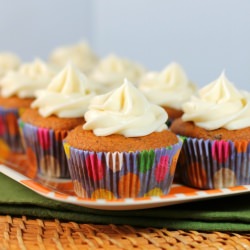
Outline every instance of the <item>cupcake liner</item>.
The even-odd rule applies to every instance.
[[[66,136],[67,133],[64,131],[55,131],[51,129],[37,127],[27,123],[23,123],[22,120],[19,120],[19,126],[20,126],[25,143],[26,147],[26,153],[29,160],[33,167],[33,171],[35,171],[38,176],[46,178],[70,178],[68,169],[67,160],[64,151],[62,141]]]
[[[207,140],[191,138],[186,138],[183,144],[178,163],[177,172],[184,184],[201,189],[211,189],[233,187],[233,186],[250,184],[250,143],[246,141],[239,141],[235,142],[231,141],[215,140]]]
[[[13,108],[8,108],[8,109],[0,107],[0,139],[9,147],[10,151],[17,153],[24,153],[24,147],[22,142],[18,125],[19,113],[19,109]]]
[[[65,152],[68,160],[69,169],[72,180],[74,184],[74,189],[77,195],[84,198],[101,199],[109,199],[130,198],[150,196],[157,196],[167,194],[172,183],[178,156],[183,142],[181,141],[171,147],[139,152],[94,152],[81,150],[71,147],[65,140],[64,145]]]

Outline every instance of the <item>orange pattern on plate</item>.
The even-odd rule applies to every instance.
[[[198,190],[190,187],[184,186],[175,186],[173,187],[172,187],[169,193],[170,194],[186,193],[191,193],[189,192],[193,193],[197,191]]]
[[[57,198],[67,199],[69,196],[65,194],[56,192],[55,191],[54,196]]]
[[[40,184],[32,180],[21,180],[20,182],[26,186],[39,192],[46,194],[50,193],[52,191],[48,188],[47,188]]]
[[[210,190],[204,190],[204,192],[206,192],[208,194],[216,194],[221,193],[223,192],[219,189],[213,189],[215,190],[212,189]]]
[[[233,187],[229,187],[228,189],[232,191],[243,191],[248,190],[246,187],[242,186],[237,186]]]

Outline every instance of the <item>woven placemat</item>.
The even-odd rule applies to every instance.
[[[209,249],[213,250],[220,249],[226,250],[233,249],[250,249],[250,234],[210,232],[186,231],[179,230],[175,231],[164,228],[160,229],[152,228],[137,228],[126,225],[119,226],[113,225],[105,225],[83,224],[72,222],[65,222],[54,220],[29,219],[24,216],[22,217],[0,216],[0,249],[6,250],[11,249],[33,250],[40,249],[57,249],[61,250],[78,249],[107,249],[111,250],[118,249],[158,249]]]

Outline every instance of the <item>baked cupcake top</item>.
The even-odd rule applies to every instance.
[[[6,97],[17,96],[21,98],[31,98],[35,97],[35,91],[46,87],[56,72],[54,68],[51,67],[44,62],[39,59],[37,59],[32,62],[21,65],[18,71],[10,71],[0,80],[1,92],[1,96]]]
[[[165,123],[168,117],[164,109],[159,106],[150,103],[142,93],[131,83],[128,80],[124,80],[124,83],[118,88],[103,95],[95,96],[90,103],[89,109],[85,114],[85,118],[86,122],[83,126],[84,130],[92,130],[96,136],[107,136],[113,134],[118,134],[127,137],[133,137],[144,136],[156,131],[159,132],[167,129]]]
[[[130,137],[126,137],[122,135],[118,134],[114,134],[107,136],[97,136],[90,130],[86,130],[82,129],[82,126],[76,126],[67,136],[65,142],[69,145],[75,148],[83,150],[99,152],[133,152],[146,150],[150,150],[160,148],[165,148],[169,146],[173,146],[174,144],[178,143],[178,138],[175,134],[168,130],[164,130],[161,132],[154,132],[146,136]]]
[[[71,64],[69,64],[53,78],[47,88],[39,91],[36,93],[37,97],[35,101],[31,105],[32,108],[38,108],[39,114],[44,117],[47,117],[51,115],[55,115],[61,118],[68,118],[83,117],[91,99],[95,94],[91,86],[88,81],[87,77]]]
[[[68,46],[64,46],[56,48],[51,54],[49,60],[52,63],[60,67],[64,67],[69,61],[73,64],[83,72],[86,73],[90,72],[94,66],[95,66],[98,61],[98,58],[94,53],[86,42],[82,42],[80,43]]]
[[[19,58],[14,54],[9,52],[3,52],[1,53],[0,54],[0,78],[4,76],[9,70],[17,70],[20,64],[21,63]]]
[[[96,83],[97,92],[101,94],[107,92],[116,88],[121,85],[121,84],[125,78],[134,83],[137,83],[139,79],[146,70],[140,65],[127,59],[121,58],[115,55],[110,55],[100,61],[90,75],[91,80]]]
[[[235,130],[250,127],[250,101],[249,97],[245,92],[237,90],[233,83],[230,82],[226,77],[223,72],[218,79],[212,82],[198,91],[198,96],[192,96],[190,101],[183,104],[183,109],[184,113],[181,119],[185,122],[190,121],[196,125],[207,130],[214,130],[220,128],[224,128],[228,130]]]
[[[154,103],[162,106],[171,107],[177,109],[181,109],[182,104],[188,100],[189,100],[190,96],[196,92],[196,86],[192,83],[191,83],[186,74],[180,65],[176,63],[170,63],[165,69],[160,72],[149,72],[142,77],[139,83],[138,87],[145,95],[150,101]]]

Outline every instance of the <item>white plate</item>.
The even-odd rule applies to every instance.
[[[170,193],[167,195],[157,197],[137,198],[111,200],[97,199],[96,200],[79,198],[74,195],[69,195],[68,193],[59,191],[56,190],[43,185],[34,180],[27,177],[8,167],[4,165],[0,165],[0,172],[37,193],[43,196],[53,200],[74,204],[80,206],[91,208],[106,210],[129,210],[142,209],[165,206],[189,202],[198,200],[215,198],[216,197],[221,197],[249,192],[250,192],[250,185],[239,186],[230,188],[217,189],[209,190],[200,190],[192,188],[179,184],[174,184],[172,185]]]

